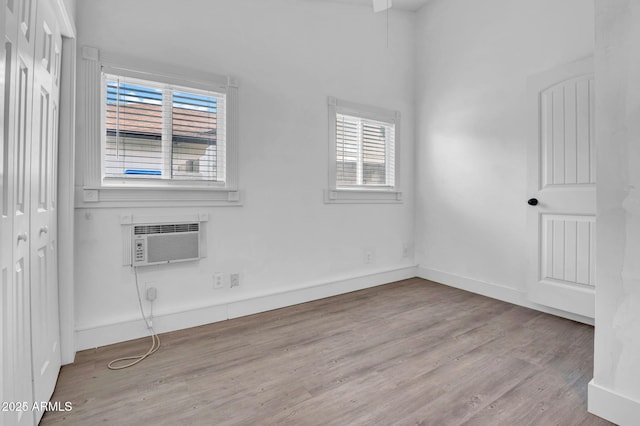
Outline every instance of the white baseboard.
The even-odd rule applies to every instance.
[[[216,305],[207,306],[156,315],[153,321],[154,328],[158,334],[202,325],[271,310],[385,284],[417,276],[421,278],[518,305],[534,309],[587,324],[594,324],[592,319],[535,304],[527,300],[524,292],[511,288],[422,267],[405,267],[317,283],[297,288],[276,290]],[[138,318],[106,324],[94,325],[78,328],[75,335],[76,351],[88,349],[148,336],[149,333],[143,320]]]
[[[138,338],[149,336],[149,331],[141,318],[133,320],[124,321],[103,325],[92,326],[76,330],[75,338],[77,351],[108,345]],[[173,331],[228,319],[226,305],[215,305],[186,311],[154,316],[153,323],[154,330],[158,333]]]
[[[528,300],[524,291],[501,285],[477,280],[445,272],[417,266],[417,276],[421,278],[482,295],[499,300],[547,313],[590,325],[594,324],[594,319],[537,304]]]
[[[592,379],[588,386],[588,411],[593,414],[621,426],[626,426],[637,425],[640,418],[640,401],[635,400],[598,385]]]
[[[416,277],[416,267],[410,266],[313,284],[291,289],[274,290],[273,292],[249,296],[245,298],[221,304],[156,315],[153,320],[153,325],[156,332],[163,333],[202,325],[294,305],[406,279]],[[77,329],[75,339],[77,350],[89,349],[143,337],[150,335],[142,319],[133,319],[110,324],[90,326]]]

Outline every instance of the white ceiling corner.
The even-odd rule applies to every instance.
[[[383,11],[392,7],[392,0],[373,0],[373,9],[375,13]]]
[[[417,11],[431,0],[393,0],[393,8],[395,8],[410,11]]]
[[[426,4],[429,0],[392,0],[392,9],[399,9],[409,11],[416,11]],[[372,9],[372,0],[319,0],[322,1],[327,1],[354,4],[368,7]]]

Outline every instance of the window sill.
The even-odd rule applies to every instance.
[[[82,187],[77,187],[75,195],[77,208],[108,208],[131,207],[180,207],[203,206],[242,206],[239,190],[224,189],[205,187],[181,187],[177,186],[169,187],[130,187],[103,186],[98,188]]]
[[[365,204],[388,203],[394,203],[398,204],[403,202],[402,196],[402,192],[395,190],[355,189],[330,189],[324,191],[324,202],[327,204]]]

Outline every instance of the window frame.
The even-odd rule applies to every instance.
[[[183,92],[207,96],[211,94],[220,94],[225,96],[225,109],[222,115],[225,122],[223,128],[226,127],[226,91],[220,90],[220,87],[200,84],[196,88],[193,83],[187,87],[174,82],[160,81],[156,79],[152,80],[138,72],[110,66],[103,66],[101,74],[101,177],[102,187],[134,187],[138,186],[147,187],[163,187],[178,186],[182,188],[188,187],[193,188],[205,187],[225,189],[227,180],[226,165],[226,130],[224,141],[225,161],[223,167],[225,177],[224,181],[215,181],[199,179],[187,179],[174,177],[150,178],[143,176],[107,176],[106,169],[107,141],[107,125],[106,121],[107,111],[107,82],[111,77],[128,79],[130,83],[162,91],[162,112],[163,120],[172,115],[172,111],[165,111],[173,101],[173,94]],[[173,152],[173,145],[170,134],[164,135],[168,130],[163,127],[163,137],[160,141],[162,154],[172,156]],[[168,95],[172,96],[170,100],[165,99]],[[164,151],[169,147],[168,152]]]
[[[400,191],[399,168],[400,112],[338,99],[333,97],[328,97],[329,144],[329,187],[325,192],[324,203],[402,203],[402,192]],[[361,119],[375,121],[394,125],[393,186],[373,185],[348,185],[343,186],[337,185],[337,114],[349,115]]]
[[[76,206],[80,208],[119,207],[226,206],[242,205],[237,176],[238,130],[238,88],[234,77],[204,72],[102,52],[93,47],[83,46],[81,52],[81,62],[79,70],[79,84],[86,89],[79,102],[80,135],[87,143],[79,146],[79,156],[82,165],[79,186],[76,186]],[[172,179],[132,179],[104,178],[103,162],[104,142],[106,131],[106,92],[103,74],[117,75],[200,91],[207,91],[225,94],[226,146],[225,182]]]

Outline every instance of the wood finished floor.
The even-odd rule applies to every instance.
[[[393,424],[464,425],[601,425],[611,424],[586,412],[587,384],[592,376],[593,327],[581,324],[416,278],[269,312],[162,335],[162,349],[139,365],[120,371],[109,371],[105,365],[114,358],[146,351],[151,339],[141,339],[78,353],[74,365],[63,366],[52,401],[72,402],[72,412],[47,412],[40,424],[91,425],[257,425],[389,425]]]

